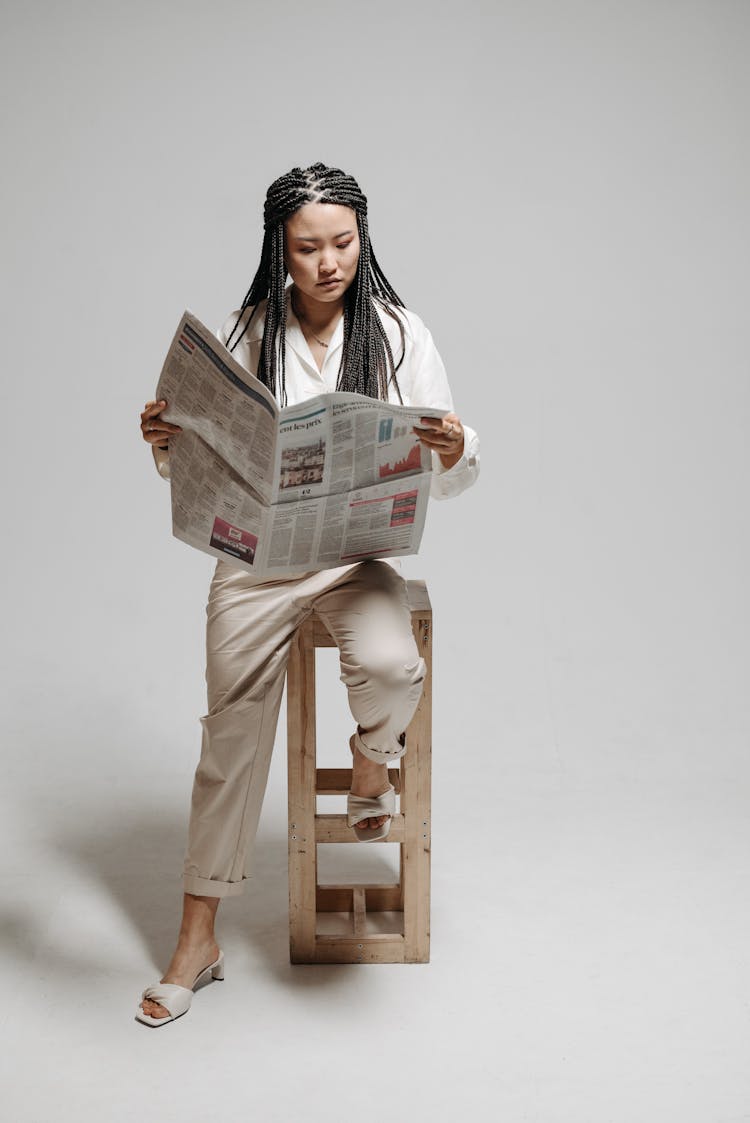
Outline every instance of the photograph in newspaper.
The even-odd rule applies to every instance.
[[[292,447],[286,447],[282,449],[279,488],[286,491],[290,488],[321,483],[323,481],[325,461],[325,441],[320,438],[313,442]]]
[[[278,484],[274,500],[288,502],[304,498],[325,495],[331,488],[328,450],[330,443],[330,408],[323,395],[280,412],[278,427],[278,462],[276,472]]]

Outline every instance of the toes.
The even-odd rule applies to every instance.
[[[169,1012],[160,1004],[149,1000],[145,1000],[141,1003],[141,1007],[146,1015],[160,1019],[169,1016]]]
[[[391,817],[385,814],[385,816],[375,817],[371,817],[362,820],[356,824],[358,828],[371,829],[377,829]]]

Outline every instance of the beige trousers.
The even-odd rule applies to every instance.
[[[361,753],[378,762],[393,762],[406,751],[400,739],[417,708],[426,668],[414,642],[405,581],[390,564],[373,560],[292,578],[260,582],[245,570],[218,559],[210,587],[207,608],[206,672],[208,711],[202,720],[201,756],[195,774],[183,877],[184,892],[219,897],[240,893],[251,869],[254,843],[269,770],[290,647],[295,631],[314,608],[339,647],[341,678],[347,688],[349,705],[358,728],[354,740]]]

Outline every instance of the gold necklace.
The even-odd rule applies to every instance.
[[[316,341],[323,347],[327,349],[330,341],[326,342],[320,339],[315,335],[306,319],[301,314],[295,305],[294,297],[292,296],[291,300],[292,308],[300,323],[307,326],[310,333]]]

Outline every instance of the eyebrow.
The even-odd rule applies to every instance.
[[[312,238],[306,237],[296,236],[296,240],[301,241],[307,241],[316,242],[321,239],[316,238]],[[353,233],[353,230],[348,230],[333,236],[336,238],[340,238]]]

